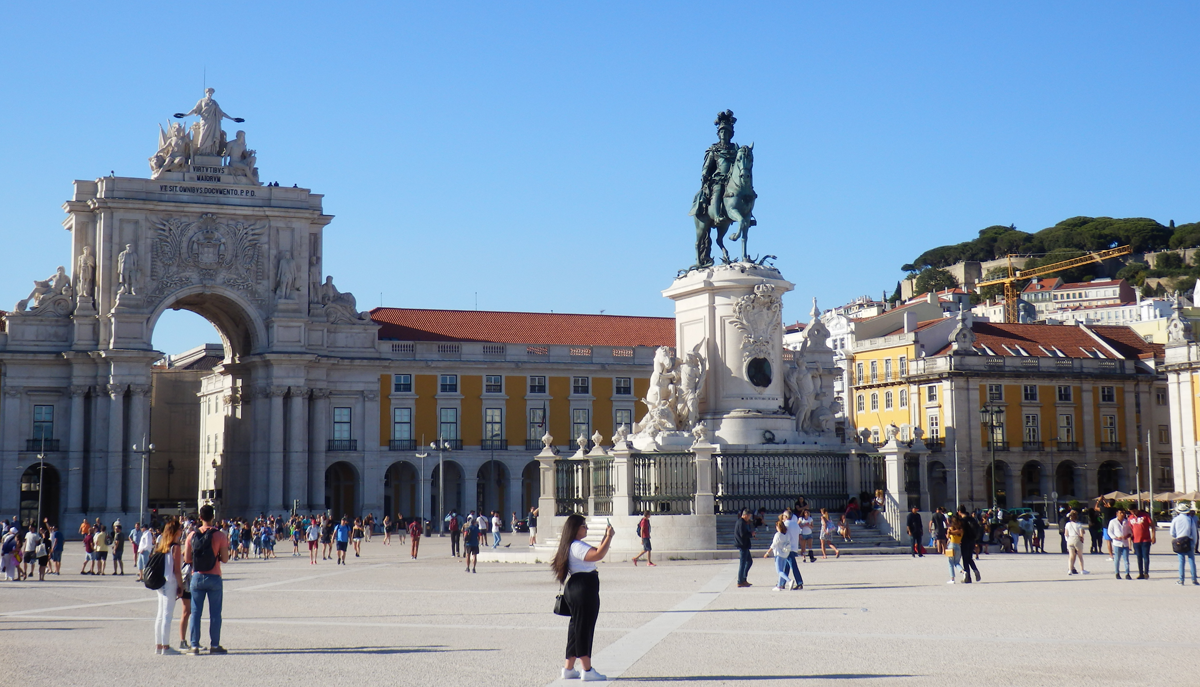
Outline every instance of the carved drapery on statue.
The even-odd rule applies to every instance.
[[[773,377],[770,360],[773,340],[781,325],[781,313],[782,305],[780,297],[774,294],[775,287],[765,281],[754,287],[754,293],[740,298],[734,303],[732,324],[742,333],[742,353],[746,379],[761,393],[770,385]]]
[[[265,276],[261,252],[265,226],[260,223],[251,224],[219,218],[209,212],[194,220],[178,217],[153,220],[152,225],[156,230],[152,253],[151,278],[153,286],[147,296],[151,303],[157,302],[178,289],[197,284],[211,285],[218,284],[242,293],[250,301],[260,306],[264,304],[262,283]]]
[[[352,293],[339,291],[334,284],[332,276],[328,276],[321,287],[320,296],[320,301],[323,307],[326,320],[331,324],[339,324],[352,323],[369,319],[369,313],[360,313],[357,309],[356,300]]]
[[[793,354],[794,364],[787,369],[784,379],[784,410],[795,418],[795,430],[811,436],[832,434],[835,429],[835,419],[841,405],[832,397],[833,384],[837,371],[832,361],[832,352],[827,343],[830,333],[820,318],[820,311],[814,298],[809,321],[802,333],[800,346]]]
[[[677,358],[673,348],[664,346],[658,348],[655,353],[648,392],[642,402],[648,411],[634,427],[634,433],[637,437],[654,438],[663,432],[676,431],[688,431],[699,422],[699,406],[708,366],[704,353],[707,340],[703,338],[682,360]]]

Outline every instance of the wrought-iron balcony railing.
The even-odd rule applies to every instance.
[[[1044,451],[1044,443],[1041,441],[1031,441],[1027,440],[1022,443],[1022,450],[1027,451]]]
[[[416,439],[393,439],[389,441],[389,451],[412,451],[416,450]]]
[[[1122,444],[1119,442],[1101,442],[1098,449],[1103,452],[1120,452],[1122,449]]]
[[[27,439],[26,444],[26,452],[56,452],[60,451],[60,439]]]
[[[939,439],[935,439],[923,442],[930,452],[940,452],[944,451],[944,441]]]
[[[1056,441],[1056,447],[1058,451],[1072,452],[1076,452],[1080,450],[1080,446],[1078,442],[1072,441]]]
[[[996,451],[1009,451],[1009,442],[1005,441],[989,441],[987,445],[987,449],[993,449]]]
[[[508,446],[508,443],[506,439],[482,439],[480,445],[482,450],[507,450]]]
[[[330,439],[328,441],[327,450],[331,452],[339,452],[358,451],[357,440],[351,439]]]
[[[528,451],[541,451],[543,447],[543,442],[539,439],[527,439],[525,442],[525,449]]]

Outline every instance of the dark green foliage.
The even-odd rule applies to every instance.
[[[1154,267],[1157,270],[1179,269],[1184,267],[1184,262],[1181,254],[1173,252],[1167,252],[1156,255]]]
[[[1089,281],[1099,276],[1105,275],[1106,271],[1103,264],[1093,262],[1053,273],[1042,275],[1042,277],[1057,276],[1067,283]],[[1067,248],[1056,248],[1047,253],[1044,257],[1030,260],[1026,264],[1024,270],[1030,270],[1035,268],[1060,262],[1083,256],[1089,251]]]
[[[1200,246],[1200,223],[1190,223],[1177,226],[1169,242],[1169,248],[1173,249]]]
[[[930,267],[924,270],[919,274],[914,285],[914,293],[918,295],[927,293],[931,291],[938,291],[960,287],[957,279],[949,272],[943,269]]]
[[[1149,265],[1142,262],[1132,261],[1127,263],[1123,268],[1116,273],[1115,278],[1122,279],[1137,287],[1143,285],[1149,269]]]
[[[900,301],[902,297],[902,292],[901,283],[898,281],[896,285],[895,290],[892,295],[888,300],[888,302],[894,304]]]

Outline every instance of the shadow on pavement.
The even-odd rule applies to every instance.
[[[710,681],[732,682],[743,681],[788,681],[811,680],[844,680],[890,678],[909,678],[918,676],[903,674],[892,675],[884,674],[825,674],[823,675],[767,675],[745,676],[714,675],[704,676],[638,677],[621,676],[620,682],[652,682],[685,681],[703,682]]]
[[[417,653],[481,652],[488,651],[498,651],[494,649],[455,649],[442,646],[433,646],[429,647],[340,647],[257,649],[239,649],[231,651],[229,655],[277,655],[300,654],[355,654],[378,655],[391,655]]]

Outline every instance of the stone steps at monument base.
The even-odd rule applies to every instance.
[[[851,542],[844,542],[840,536],[835,536],[833,544],[844,553],[908,553],[908,547],[881,533],[877,530],[861,526],[851,525]],[[717,515],[717,549],[734,549],[733,535],[736,515]],[[757,529],[755,548],[766,548],[773,537],[773,532],[767,524]],[[816,552],[820,549],[819,541],[816,537],[819,533],[819,529],[813,533]]]

